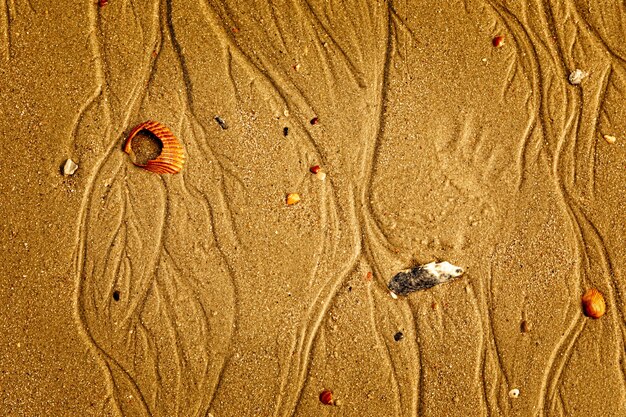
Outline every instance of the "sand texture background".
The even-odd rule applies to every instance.
[[[0,242],[0,416],[626,416],[626,281],[626,6],[620,1],[257,0],[110,0],[102,8],[90,1],[1,0],[0,5]],[[180,174],[161,176],[134,166],[121,148],[131,128],[148,119],[168,125],[184,145],[187,160]],[[439,259],[465,267],[464,277],[394,301],[385,286],[398,270]],[[597,321],[583,316],[579,297],[592,286],[605,294],[608,313]],[[589,74],[580,85],[570,85],[567,75],[578,67]],[[318,395],[330,388],[341,406],[321,405]],[[70,157],[80,165],[74,176],[62,176],[61,166]],[[286,193],[300,193],[301,203],[287,207]],[[318,164],[327,175],[323,182],[308,170]],[[495,35],[505,36],[502,48],[491,45]],[[514,387],[521,391],[518,399],[508,397]]]

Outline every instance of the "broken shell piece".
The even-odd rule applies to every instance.
[[[572,85],[576,85],[580,84],[585,77],[587,77],[588,73],[579,69],[576,69],[570,73],[569,78],[568,76],[569,81]]]
[[[155,158],[146,162],[146,165],[133,161],[136,166],[142,167],[149,171],[161,174],[175,174],[182,170],[185,159],[184,151],[182,145],[170,130],[164,125],[158,122],[152,121],[147,121],[136,126],[130,133],[127,139],[123,150],[130,155],[134,154],[131,146],[133,138],[140,132],[145,130],[151,133],[161,142],[162,146],[161,153]]]
[[[601,292],[594,288],[593,288],[586,291],[582,298],[582,302],[585,314],[589,317],[596,319],[604,315],[606,311],[606,304],[603,296]]]
[[[298,193],[289,193],[286,198],[286,203],[289,205],[293,205],[299,203],[301,199]]]
[[[502,47],[504,44],[504,36],[499,35],[499,36],[494,37],[492,40],[492,45],[495,47]]]
[[[324,181],[326,177],[326,173],[325,173],[321,171],[321,167],[319,165],[315,165],[310,168],[310,172],[314,174],[319,180]]]
[[[402,271],[396,274],[387,285],[392,294],[405,295],[415,291],[428,289],[434,286],[449,281],[464,274],[464,269],[445,261],[443,262],[433,262]]]
[[[511,390],[510,390],[508,394],[510,398],[518,398],[520,395],[520,390],[516,388]]]
[[[603,137],[606,141],[607,143],[612,144],[616,142],[617,138],[615,136],[609,135],[604,135]]]
[[[319,398],[320,402],[321,402],[326,405],[333,405],[333,392],[330,390],[324,390],[320,393]]]
[[[69,176],[74,174],[77,170],[79,166],[71,159],[67,159],[63,167],[63,173],[65,176]]]

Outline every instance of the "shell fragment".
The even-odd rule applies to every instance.
[[[70,176],[74,174],[77,170],[78,169],[78,165],[71,159],[67,159],[63,167],[63,174],[66,176]]]

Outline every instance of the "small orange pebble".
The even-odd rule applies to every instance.
[[[601,292],[594,288],[593,288],[586,291],[582,297],[582,303],[584,310],[586,316],[596,319],[599,318],[605,314],[606,310],[606,304],[603,296]]]
[[[366,281],[371,281],[373,280],[373,276],[372,272],[367,272],[366,277],[365,276]]]
[[[310,168],[310,172],[313,174],[318,174],[316,173],[320,172],[321,168],[319,165],[315,165]]]
[[[98,2],[98,6],[101,7],[106,6],[108,4],[108,0],[99,0]]]
[[[234,33],[235,34],[240,32],[240,30],[236,27],[232,27],[231,29],[232,33]]]
[[[289,205],[293,205],[299,203],[301,199],[298,193],[288,193],[286,199],[286,203]]]
[[[317,117],[315,117],[311,119],[310,122],[311,125],[317,125],[319,122],[319,118]]]
[[[504,44],[504,36],[499,35],[499,36],[494,37],[492,41],[492,45],[495,47],[502,47]]]
[[[124,152],[133,156],[132,143],[133,138],[141,131],[148,131],[160,141],[162,145],[161,153],[154,159],[148,161],[145,165],[133,161],[134,164],[147,170],[153,172],[160,174],[175,174],[182,170],[185,159],[184,151],[182,145],[170,130],[164,125],[155,121],[147,121],[136,126],[130,133],[125,143]]]
[[[333,405],[334,401],[333,400],[333,392],[330,390],[324,390],[320,393],[319,397],[320,401],[321,402],[326,405]]]

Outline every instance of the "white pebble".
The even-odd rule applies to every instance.
[[[78,165],[71,159],[68,159],[65,163],[63,168],[63,172],[65,176],[73,175],[76,171],[78,169]]]
[[[510,398],[518,398],[520,394],[520,390],[516,388],[511,390],[510,390],[508,394]]]
[[[577,85],[581,83],[584,78],[589,74],[579,69],[577,69],[570,73],[569,78],[569,82],[573,85]]]

